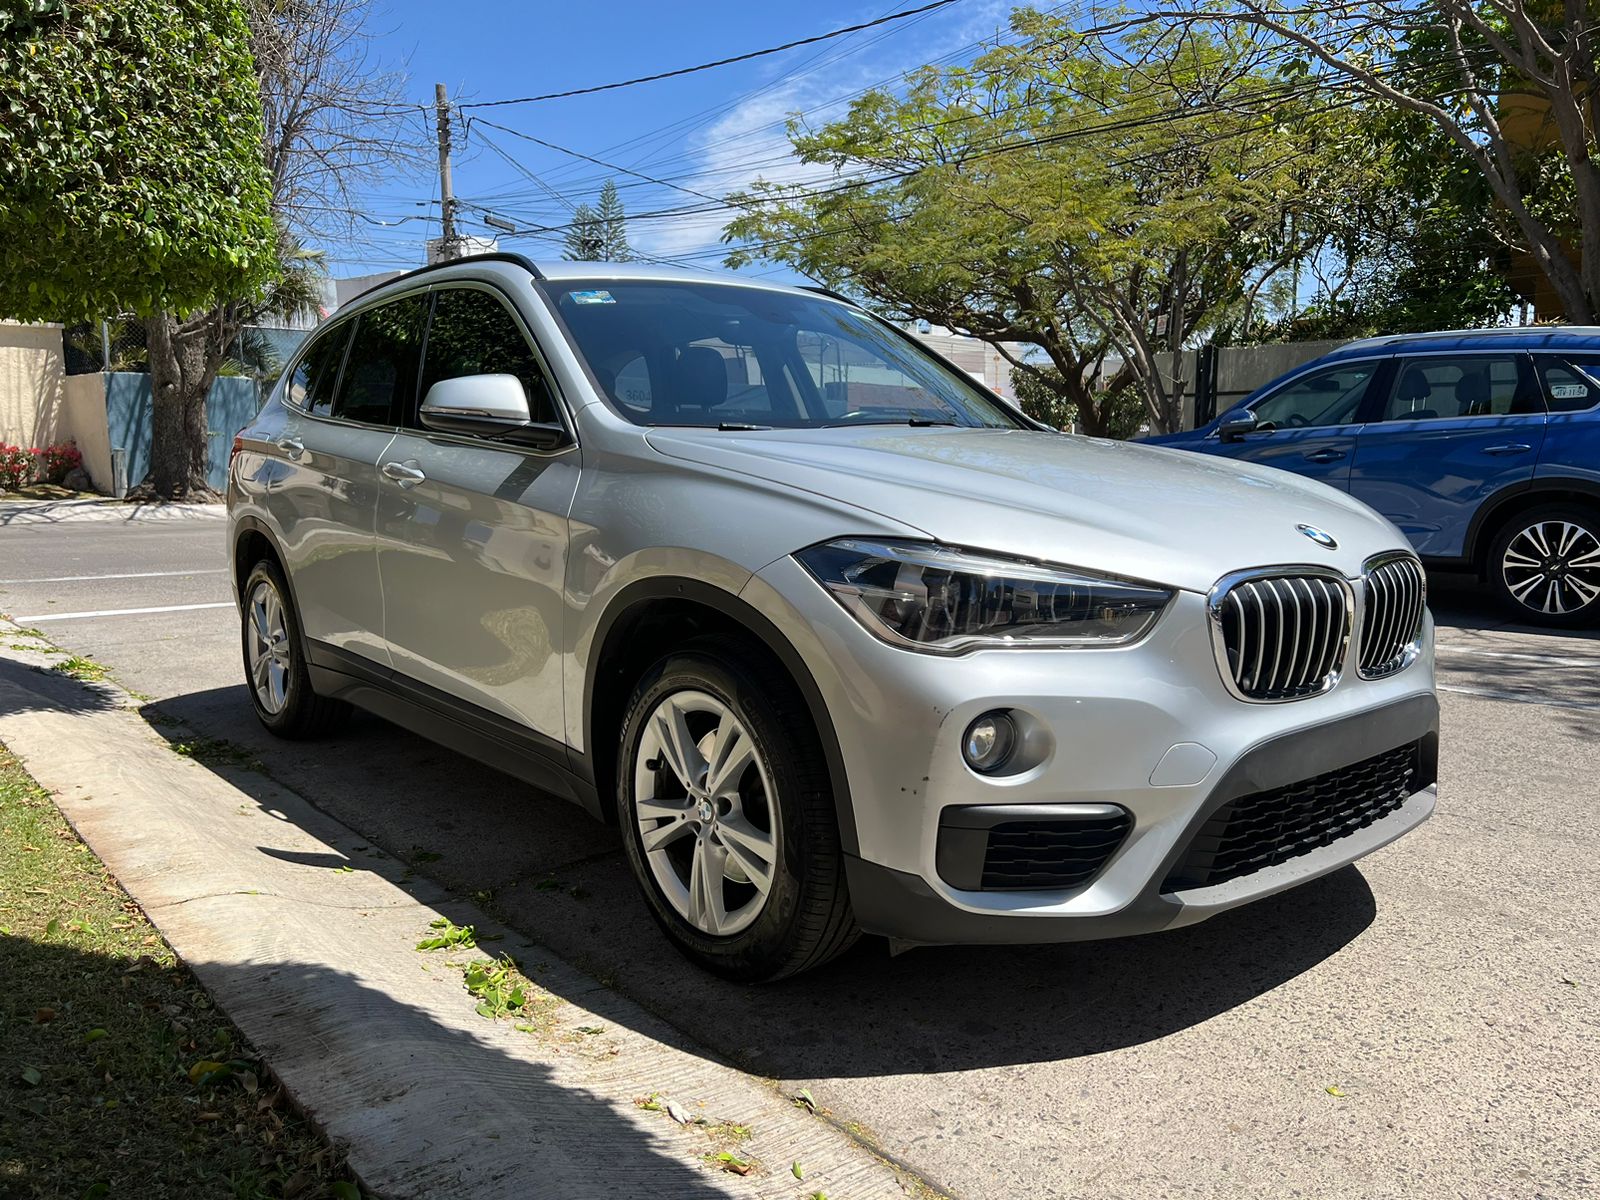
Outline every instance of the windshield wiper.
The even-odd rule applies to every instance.
[[[722,422],[716,427],[719,431],[742,432],[771,430],[773,426],[760,424],[737,422]]]
[[[823,428],[865,427],[878,426],[906,426],[918,428],[925,427],[965,427],[956,422],[942,419],[908,418],[893,418],[889,419],[866,421],[838,421],[825,424]]]

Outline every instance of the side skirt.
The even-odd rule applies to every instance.
[[[572,769],[567,746],[517,723],[327,643],[308,640],[308,670],[316,693],[342,699],[427,739],[585,808],[593,817],[604,820],[595,786]]]

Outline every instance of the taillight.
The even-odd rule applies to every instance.
[[[231,473],[234,460],[242,450],[243,446],[243,439],[241,435],[235,435],[231,447],[229,463],[229,468]]]

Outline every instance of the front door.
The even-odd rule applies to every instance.
[[[376,521],[377,550],[385,613],[385,637],[396,673],[558,742],[563,736],[561,637],[569,512],[579,476],[576,446],[548,454],[486,438],[423,430],[414,407],[379,463],[380,493]],[[523,380],[534,421],[559,422],[548,379],[522,324],[498,294],[485,286],[459,285],[436,289],[418,401],[435,381],[479,374],[511,374]]]
[[[1384,402],[1360,433],[1349,484],[1352,493],[1395,523],[1423,556],[1454,557],[1464,554],[1469,524],[1486,496],[1531,481],[1545,435],[1547,418],[1532,367],[1525,354],[1459,354],[1401,357]]]
[[[1257,428],[1236,441],[1219,441],[1207,448],[1214,453],[1283,469],[1346,490],[1356,446],[1357,418],[1366,394],[1383,370],[1383,359],[1369,359],[1342,363],[1304,374],[1249,406],[1257,421]]]

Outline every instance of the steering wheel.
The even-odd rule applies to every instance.
[[[1294,413],[1285,417],[1282,423],[1287,427],[1304,427],[1310,424],[1309,420],[1301,414]]]

